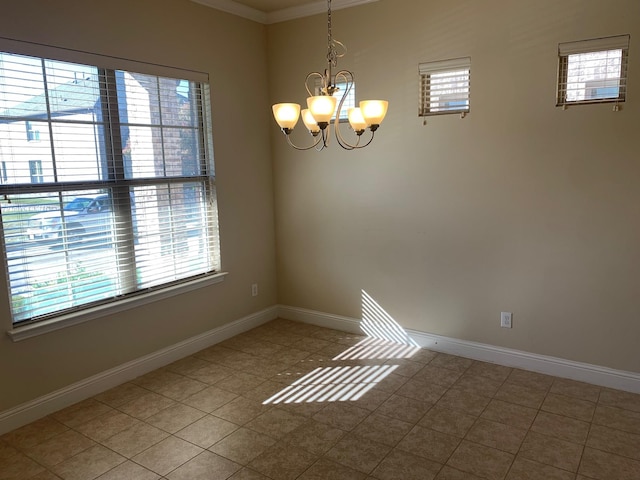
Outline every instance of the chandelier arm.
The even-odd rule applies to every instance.
[[[339,77],[343,79],[346,87],[338,106],[334,123],[336,138],[341,147],[347,150],[352,150],[357,148],[361,148],[360,144],[360,136],[358,136],[357,142],[353,144],[347,141],[343,136],[340,127],[340,115],[345,101],[353,86],[354,78],[352,72],[345,70],[341,70],[336,75],[336,83],[337,85]]]
[[[285,133],[287,132],[283,132],[286,138],[289,145],[295,149],[301,151],[305,151],[317,147],[321,140],[322,140],[323,144],[327,144],[326,143],[325,139],[320,136],[316,137],[315,143],[310,146],[306,147],[300,147],[296,145],[291,141],[290,137],[291,136]],[[324,131],[323,133],[322,137],[323,135],[324,137]]]
[[[318,72],[312,72],[307,75],[307,76],[305,80],[305,85],[307,92],[309,96],[315,96],[316,94],[317,93],[311,91],[309,87],[309,80],[314,77],[319,77],[321,81],[321,91],[325,91],[327,86],[325,76]]]

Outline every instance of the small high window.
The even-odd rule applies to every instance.
[[[618,36],[564,43],[559,44],[558,51],[559,59],[557,105],[562,106],[573,104],[585,104],[610,102],[619,103],[625,101],[626,96],[629,35]]]
[[[351,108],[356,107],[355,94],[355,83],[351,83],[351,88],[347,94],[342,108],[340,117],[340,121],[348,121],[348,110]],[[339,89],[332,95],[337,98],[338,104],[343,96],[348,85],[346,82],[341,82],[337,81],[336,85]],[[321,82],[318,78],[316,85],[315,94],[319,96],[321,89]],[[331,119],[332,123],[335,119],[335,112]],[[336,111],[337,113],[337,106]]]
[[[469,112],[470,106],[470,57],[425,63],[419,64],[420,84],[420,97],[419,116],[427,116],[432,115]]]

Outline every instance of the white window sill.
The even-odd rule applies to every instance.
[[[171,297],[222,282],[228,273],[222,272],[217,274],[196,279],[188,282],[157,290],[111,303],[72,313],[40,322],[17,327],[6,332],[12,340],[16,342],[89,321],[119,312],[127,310],[159,300]]]

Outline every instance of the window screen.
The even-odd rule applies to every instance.
[[[464,113],[469,111],[470,107],[470,57],[419,64],[420,86],[420,95],[419,116],[424,116],[453,113]]]
[[[0,186],[3,248],[14,325],[33,322],[153,290],[214,273],[219,269],[216,203],[211,140],[208,83],[184,77],[176,78],[17,54],[0,52],[0,157],[2,161],[2,181]]]
[[[565,43],[561,43],[558,50],[559,60],[557,106],[563,106],[570,104],[613,102],[625,102],[626,95],[629,35],[620,36]]]

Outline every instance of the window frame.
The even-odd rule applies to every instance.
[[[460,57],[452,59],[420,63],[418,67],[418,71],[420,79],[419,84],[419,97],[418,116],[422,117],[455,114],[459,114],[464,117],[470,112],[471,100],[470,94],[471,86],[471,57]],[[462,89],[466,89],[466,95],[464,92],[446,93],[441,93],[440,97],[447,97],[451,100],[461,100],[466,101],[466,105],[459,108],[433,107],[431,102],[432,94],[432,76],[438,74],[455,73],[453,72],[463,71],[462,77],[466,76],[466,85],[461,87],[453,87],[457,90]]]
[[[556,102],[557,107],[567,108],[568,106],[613,103],[617,105],[626,101],[630,35],[620,35],[616,36],[606,37],[570,42],[558,43],[558,68]],[[620,65],[620,75],[617,79],[618,97],[596,98],[587,98],[580,100],[567,100],[569,76],[569,56],[574,55],[596,53],[604,53],[613,50],[621,50]],[[616,78],[609,79],[585,80],[585,94],[587,89],[586,83],[615,80]],[[611,88],[611,86],[604,86],[600,88]]]
[[[7,334],[15,341],[21,340],[62,328],[109,315],[121,311],[218,283],[224,280],[227,273],[222,271],[220,258],[219,233],[211,125],[211,104],[209,90],[209,77],[206,73],[94,54],[87,52],[65,50],[60,48],[8,39],[0,39],[0,50],[4,52],[80,64],[97,66],[101,70],[123,70],[160,77],[179,78],[195,82],[202,85],[204,92],[202,101],[203,107],[198,118],[198,133],[205,129],[200,140],[207,165],[206,180],[198,180],[193,177],[164,176],[156,178],[156,184],[164,183],[168,185],[183,182],[201,181],[207,196],[202,200],[212,207],[212,211],[207,214],[212,220],[211,228],[216,232],[209,231],[215,251],[211,252],[214,270],[207,273],[191,276],[153,287],[132,292],[121,298],[115,297],[95,305],[90,303],[70,311],[59,311],[45,317],[26,320],[15,323],[13,315],[8,317]],[[92,182],[75,182],[65,187],[63,182],[44,184],[39,183],[28,186],[30,192],[51,191],[70,188],[79,189],[91,187]],[[10,310],[12,295],[9,280],[9,272],[7,262],[7,250],[4,235],[0,235],[0,248],[5,279],[0,284],[4,284],[7,297],[6,309]],[[121,183],[119,187],[112,182],[100,181],[92,183],[103,188],[107,186],[112,189],[113,194],[128,196],[128,192],[123,194],[124,189],[138,185],[144,185],[146,180],[133,178]],[[5,194],[15,193],[20,189],[13,185],[0,183]],[[117,120],[111,125],[111,129],[117,129],[121,126]],[[117,115],[117,104],[114,111]],[[110,110],[114,110],[113,103]]]

